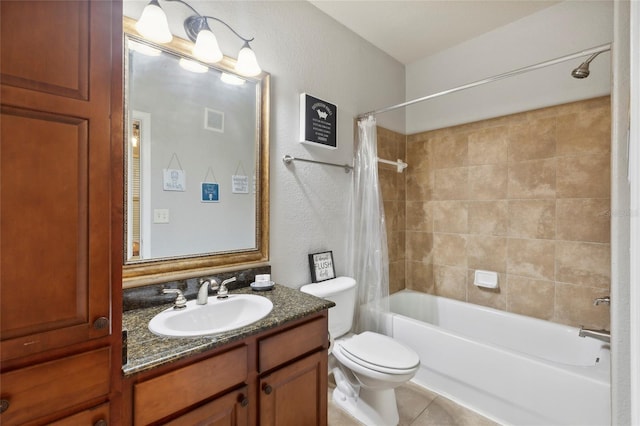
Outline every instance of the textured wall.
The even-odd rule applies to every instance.
[[[380,177],[388,228],[391,292],[407,288],[566,324],[609,328],[609,307],[592,305],[593,298],[608,295],[610,283],[610,114],[609,96],[406,136],[406,154],[401,134],[378,128],[379,157],[406,159],[410,166],[404,174],[397,174],[390,166],[380,165]],[[475,269],[499,271],[500,288],[496,290],[480,289],[472,284]]]

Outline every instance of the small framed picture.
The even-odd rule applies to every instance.
[[[184,170],[178,169],[163,169],[163,191],[179,191],[184,192],[186,189],[186,174]]]
[[[212,182],[201,182],[201,202],[206,203],[214,203],[220,201],[219,194],[219,184]]]
[[[335,272],[334,268],[332,251],[310,254],[309,255],[309,262],[312,281],[313,283],[324,281],[335,278]]]
[[[232,193],[237,194],[249,194],[249,177],[242,175],[232,175]]]

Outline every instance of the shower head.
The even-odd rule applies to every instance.
[[[578,79],[582,79],[588,77],[590,73],[589,69],[589,65],[594,58],[602,52],[598,52],[591,55],[588,59],[583,62],[576,68],[571,72],[571,76]]]

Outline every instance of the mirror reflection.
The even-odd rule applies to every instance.
[[[265,117],[263,93],[268,80],[264,73],[254,79],[233,74],[232,68],[224,65],[209,66],[193,60],[180,47],[188,41],[180,40],[168,47],[155,45],[137,36],[131,22],[125,19],[126,64],[125,87],[126,110],[125,123],[127,138],[127,214],[125,264],[132,265],[187,258],[210,258],[218,254],[253,253],[261,260],[266,254],[260,222],[266,212],[262,211],[266,186],[266,175],[261,168],[266,164]],[[165,264],[164,269],[173,269]],[[176,268],[182,267],[174,262]]]

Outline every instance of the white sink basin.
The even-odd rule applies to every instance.
[[[215,296],[209,296],[207,305],[197,305],[195,300],[188,301],[186,308],[180,310],[168,309],[154,316],[149,323],[149,330],[155,334],[162,336],[175,337],[193,337],[209,335],[229,331],[249,325],[265,317],[271,312],[273,305],[270,300],[262,296],[247,294],[234,294],[225,299],[219,299]]]

